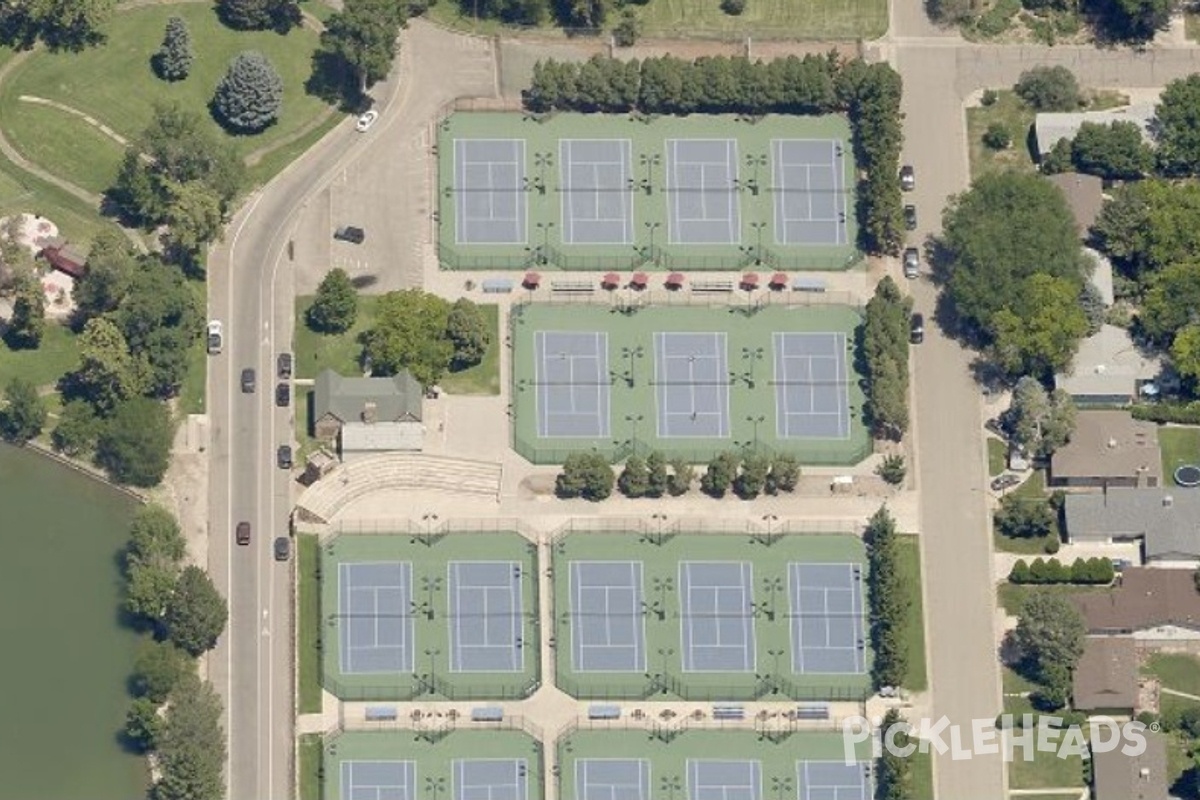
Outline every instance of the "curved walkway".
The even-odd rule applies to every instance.
[[[119,145],[125,148],[129,144],[127,139],[97,119],[80,110],[60,102],[36,96],[26,95],[19,95],[18,100],[22,102],[50,107],[77,117],[98,130]]]

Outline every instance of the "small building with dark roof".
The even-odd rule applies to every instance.
[[[1169,800],[1167,762],[1165,739],[1161,734],[1146,730],[1141,734],[1145,737],[1146,747],[1140,755],[1126,755],[1122,745],[1105,751],[1098,751],[1093,754],[1093,800]]]
[[[1075,221],[1077,230],[1082,238],[1086,238],[1091,227],[1095,222],[1101,211],[1104,203],[1102,178],[1095,176],[1069,172],[1048,176],[1048,180],[1062,190]]]
[[[1108,637],[1089,637],[1086,641],[1084,650],[1073,675],[1073,708],[1080,711],[1101,712],[1112,714],[1130,714],[1137,705],[1139,664],[1135,642],[1131,638]]]
[[[1123,636],[1131,638],[1140,649],[1170,649],[1188,650],[1200,645],[1200,594],[1197,590],[1191,570],[1156,568],[1128,568],[1122,572],[1119,585],[1110,590],[1082,593],[1071,598],[1083,618],[1088,632],[1091,636]]]
[[[392,451],[422,450],[424,429],[422,418],[423,391],[420,384],[406,371],[390,377],[346,377],[326,368],[316,377],[314,384],[313,408],[314,436],[326,444],[336,444],[343,460],[361,455]]]
[[[64,273],[75,279],[82,278],[86,271],[86,256],[68,244],[58,244],[45,247],[38,253],[52,268]]]

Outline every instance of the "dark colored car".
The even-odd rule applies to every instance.
[[[287,407],[290,403],[290,387],[288,383],[279,383],[276,388],[275,395],[275,402],[278,407]]]
[[[361,227],[353,226],[343,226],[336,229],[334,234],[334,238],[340,240],[356,244],[361,244],[365,239],[365,232]]]
[[[251,535],[251,527],[249,522],[242,521],[237,524],[235,537],[238,545],[247,545],[250,543]]]
[[[293,361],[291,353],[280,353],[277,358],[277,373],[279,378],[283,379],[287,379],[292,376],[293,366]]]
[[[291,469],[293,466],[293,456],[291,447],[288,445],[280,445],[277,450],[277,464],[280,469]]]
[[[905,205],[903,210],[906,229],[910,231],[915,230],[918,223],[916,205],[908,204],[910,205]]]
[[[290,540],[286,537],[277,537],[274,542],[274,556],[277,561],[287,561],[290,556]]]
[[[1007,473],[999,476],[992,481],[990,485],[993,491],[1002,491],[1006,489],[1017,485],[1021,483],[1021,479],[1018,475],[1011,473]]]
[[[244,368],[241,373],[241,389],[243,393],[254,393],[256,386],[256,376],[254,368]]]
[[[922,313],[914,313],[911,318],[910,323],[910,342],[914,344],[919,344],[923,341],[924,333],[924,321]]]

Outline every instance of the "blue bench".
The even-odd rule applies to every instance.
[[[714,720],[740,720],[744,719],[745,711],[743,706],[739,705],[713,705],[712,715]]]
[[[497,706],[485,706],[472,709],[471,714],[471,720],[475,722],[499,722],[503,720],[504,713],[502,708]]]
[[[793,291],[801,292],[822,293],[826,292],[827,288],[827,284],[823,279],[815,278],[798,277],[793,280],[792,287]]]
[[[588,707],[588,715],[589,719],[604,720],[619,719],[621,714],[620,706],[616,705],[593,704]]]
[[[830,713],[829,706],[825,704],[805,704],[797,707],[795,714],[797,719],[806,720],[826,720],[830,718]]]
[[[492,278],[481,281],[481,289],[483,293],[491,294],[506,293],[512,293],[514,284],[512,280],[508,278]]]
[[[369,721],[387,721],[396,720],[398,715],[396,707],[392,706],[368,706],[365,710],[365,719]]]

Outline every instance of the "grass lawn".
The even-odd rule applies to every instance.
[[[1030,699],[1026,697],[1012,696],[1007,696],[1003,698],[1003,712],[1014,715],[1014,718],[1018,718],[1025,714],[1034,714],[1035,710]]]
[[[998,530],[994,530],[994,544],[997,550],[1033,556],[1041,555],[1049,557],[1046,551],[1046,544],[1061,536],[1056,522],[1053,530],[1045,536],[1034,538],[1020,538],[1004,536]],[[1008,493],[1030,502],[1047,500],[1045,488],[1045,472],[1037,469],[1019,486]]]
[[[1035,691],[1038,687],[1036,684],[1023,677],[1010,666],[1001,664],[1002,674],[1003,692],[1007,694],[1030,692]]]
[[[1035,750],[1032,761],[1024,760],[1024,750],[1016,750],[1009,766],[1009,781],[1011,789],[1027,789],[1084,786],[1082,760],[1078,754],[1060,758],[1056,752],[1046,752]]]
[[[908,673],[903,687],[914,692],[924,691],[927,687],[927,676],[925,652],[925,635],[922,603],[919,540],[914,536],[902,536],[897,539],[901,547],[898,568],[905,584],[915,587],[912,603],[909,608],[907,629],[908,663]]]
[[[299,800],[320,800],[322,793],[322,737],[318,734],[305,734],[300,736],[298,740],[299,760]]]
[[[12,350],[0,341],[0,385],[5,384],[14,377],[21,377],[40,387],[53,386],[63,374],[77,367],[79,357],[75,342],[77,337],[65,326],[47,322],[40,347],[32,350]]]
[[[1188,463],[1195,464],[1200,463],[1200,427],[1170,426],[1159,426],[1158,433],[1164,478],[1167,485],[1175,486],[1174,471],[1179,465]]]
[[[1182,775],[1193,767],[1196,761],[1187,753],[1191,747],[1191,743],[1186,736],[1178,732],[1164,734],[1167,759],[1167,782],[1169,787],[1173,786]],[[1176,796],[1187,796],[1179,792]]]
[[[1037,586],[1006,583],[998,585],[997,595],[999,604],[1009,615],[1020,615],[1024,600],[1033,594],[1038,592],[1068,595],[1109,591],[1108,587],[1099,587],[1064,584]]]
[[[129,140],[137,136],[150,120],[155,101],[174,101],[202,115],[204,124],[243,156],[295,134],[325,110],[327,105],[304,90],[311,73],[311,56],[319,44],[316,32],[299,27],[283,37],[271,31],[237,32],[221,25],[210,3],[191,3],[149,6],[117,14],[108,26],[106,44],[78,52],[37,51],[14,69],[0,94],[0,123],[15,146],[42,165],[81,185],[95,186],[112,163],[113,148],[86,141],[81,145],[74,139],[88,135],[81,120],[60,132],[56,131],[70,115],[49,109],[26,121],[29,104],[16,99],[22,94],[58,101],[93,116]],[[232,57],[245,50],[257,50],[265,54],[283,79],[285,90],[281,116],[277,124],[255,136],[230,136],[208,114],[207,106]],[[150,59],[159,46],[168,16],[182,16],[188,24],[196,57],[189,78],[172,84],[158,79],[151,70]]]
[[[1185,12],[1185,32],[1186,38],[1190,41],[1200,41],[1200,13],[1194,12]]]
[[[449,394],[468,395],[498,395],[500,388],[500,353],[503,343],[499,328],[499,307],[494,304],[481,304],[479,308],[491,333],[491,341],[480,363],[459,372],[446,374],[439,383],[442,389]]]
[[[1006,89],[997,92],[997,101],[989,107],[967,108],[967,130],[971,172],[972,178],[988,173],[1013,169],[1024,172],[1035,172],[1035,165],[1027,143],[1028,138],[1036,113],[1011,91]],[[1008,130],[1013,142],[1006,150],[994,151],[984,146],[982,139],[984,133],[992,123],[1000,123]]]
[[[986,440],[987,445],[989,472],[989,477],[996,477],[1005,471],[1007,464],[1007,447],[1005,443],[999,439],[989,436]]]
[[[928,752],[924,753],[917,751],[909,758],[911,779],[909,800],[934,800],[934,794],[932,764],[932,754]]]
[[[1189,694],[1200,696],[1200,660],[1185,654],[1176,654],[1156,653],[1151,655],[1144,668],[1145,672],[1157,676],[1165,687]]]
[[[205,337],[198,337],[189,349],[187,371],[179,393],[178,413],[183,414],[203,414],[205,409],[208,357]],[[206,284],[201,281],[189,281],[189,285],[196,295],[200,309],[207,309],[207,297]]]
[[[313,300],[312,295],[296,297],[296,319],[294,339],[296,377],[313,378],[323,369],[330,368],[344,375],[361,375],[360,358],[362,347],[358,342],[359,335],[373,326],[377,297],[359,295],[357,319],[354,326],[344,334],[334,335],[324,335],[311,330],[306,323],[306,313]]]
[[[121,145],[81,118],[50,106],[18,101],[14,106],[8,106],[4,125],[5,133],[27,159],[40,165],[50,172],[96,194],[102,194],[115,180],[125,152]]]
[[[297,549],[299,580],[299,610],[298,633],[299,669],[298,705],[300,714],[319,713],[322,708],[322,691],[320,683],[320,654],[318,640],[321,628],[319,607],[318,548],[317,535],[300,533],[297,537]]]

